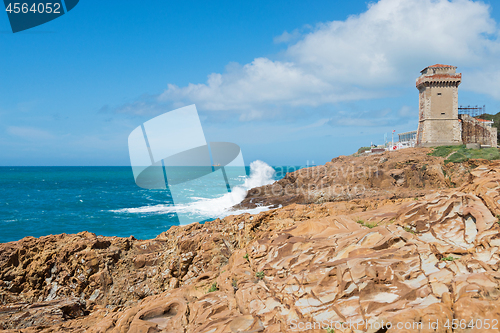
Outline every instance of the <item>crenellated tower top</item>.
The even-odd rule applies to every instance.
[[[457,66],[438,64],[433,65],[425,68],[420,72],[421,76],[417,78],[416,83],[416,87],[420,90],[421,88],[433,86],[450,86],[457,87],[461,82],[461,73],[456,73]]]

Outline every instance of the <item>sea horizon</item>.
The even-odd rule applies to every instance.
[[[150,239],[176,225],[182,225],[177,217],[177,210],[192,217],[193,221],[202,223],[229,215],[264,211],[267,207],[251,210],[229,210],[233,203],[229,193],[221,197],[210,182],[205,184],[199,183],[196,190],[186,189],[186,195],[190,202],[182,205],[173,205],[170,191],[142,189],[135,184],[132,169],[128,166],[0,166],[0,186],[3,190],[0,194],[0,243],[16,241],[28,236],[39,237],[54,234],[72,234],[85,231],[104,236],[133,237],[140,239]],[[304,166],[273,166],[274,173],[272,177],[259,175],[253,178],[253,187],[269,184],[284,177],[285,173],[300,169]],[[247,179],[252,172],[250,167],[246,165]],[[244,185],[245,178],[233,180]]]

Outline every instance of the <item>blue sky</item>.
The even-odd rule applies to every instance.
[[[384,133],[416,130],[418,99],[414,81],[424,67],[437,63],[457,65],[464,78],[459,89],[459,104],[486,105],[488,113],[500,112],[500,49],[499,32],[500,8],[495,2],[410,0],[352,1],[151,1],[143,2],[82,0],[71,12],[51,22],[24,32],[12,34],[6,13],[0,15],[0,165],[130,165],[126,138],[134,128],[157,115],[185,105],[196,103],[208,141],[229,141],[241,145],[246,164],[258,159],[273,165],[302,165],[308,162],[324,163],[341,154],[351,154],[361,146],[383,142]]]

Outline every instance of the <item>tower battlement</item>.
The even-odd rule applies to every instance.
[[[419,90],[427,87],[434,86],[457,86],[461,83],[462,73],[456,73],[456,66],[453,66],[437,64],[435,65],[427,67],[421,71],[421,75],[416,81],[416,86]]]
[[[436,65],[429,66],[423,69],[420,73],[423,75],[444,74],[455,74],[456,72],[457,67],[455,66],[439,64],[434,64]]]

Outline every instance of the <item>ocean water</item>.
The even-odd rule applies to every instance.
[[[186,188],[184,195],[189,199],[187,203],[174,207],[169,190],[148,190],[140,188],[135,184],[131,168],[127,167],[0,167],[0,242],[15,241],[27,236],[41,237],[45,235],[89,231],[99,235],[127,237],[132,235],[139,239],[150,239],[167,230],[173,225],[179,225],[179,219],[176,212],[190,216],[194,220],[205,221],[246,211],[232,211],[228,209],[243,199],[248,189],[271,183],[284,177],[286,173],[300,169],[300,166],[270,167],[261,161],[255,161],[247,169],[247,176],[231,180],[241,185],[224,195],[208,180],[201,182],[194,188]],[[268,209],[261,206],[249,212],[256,212]]]

